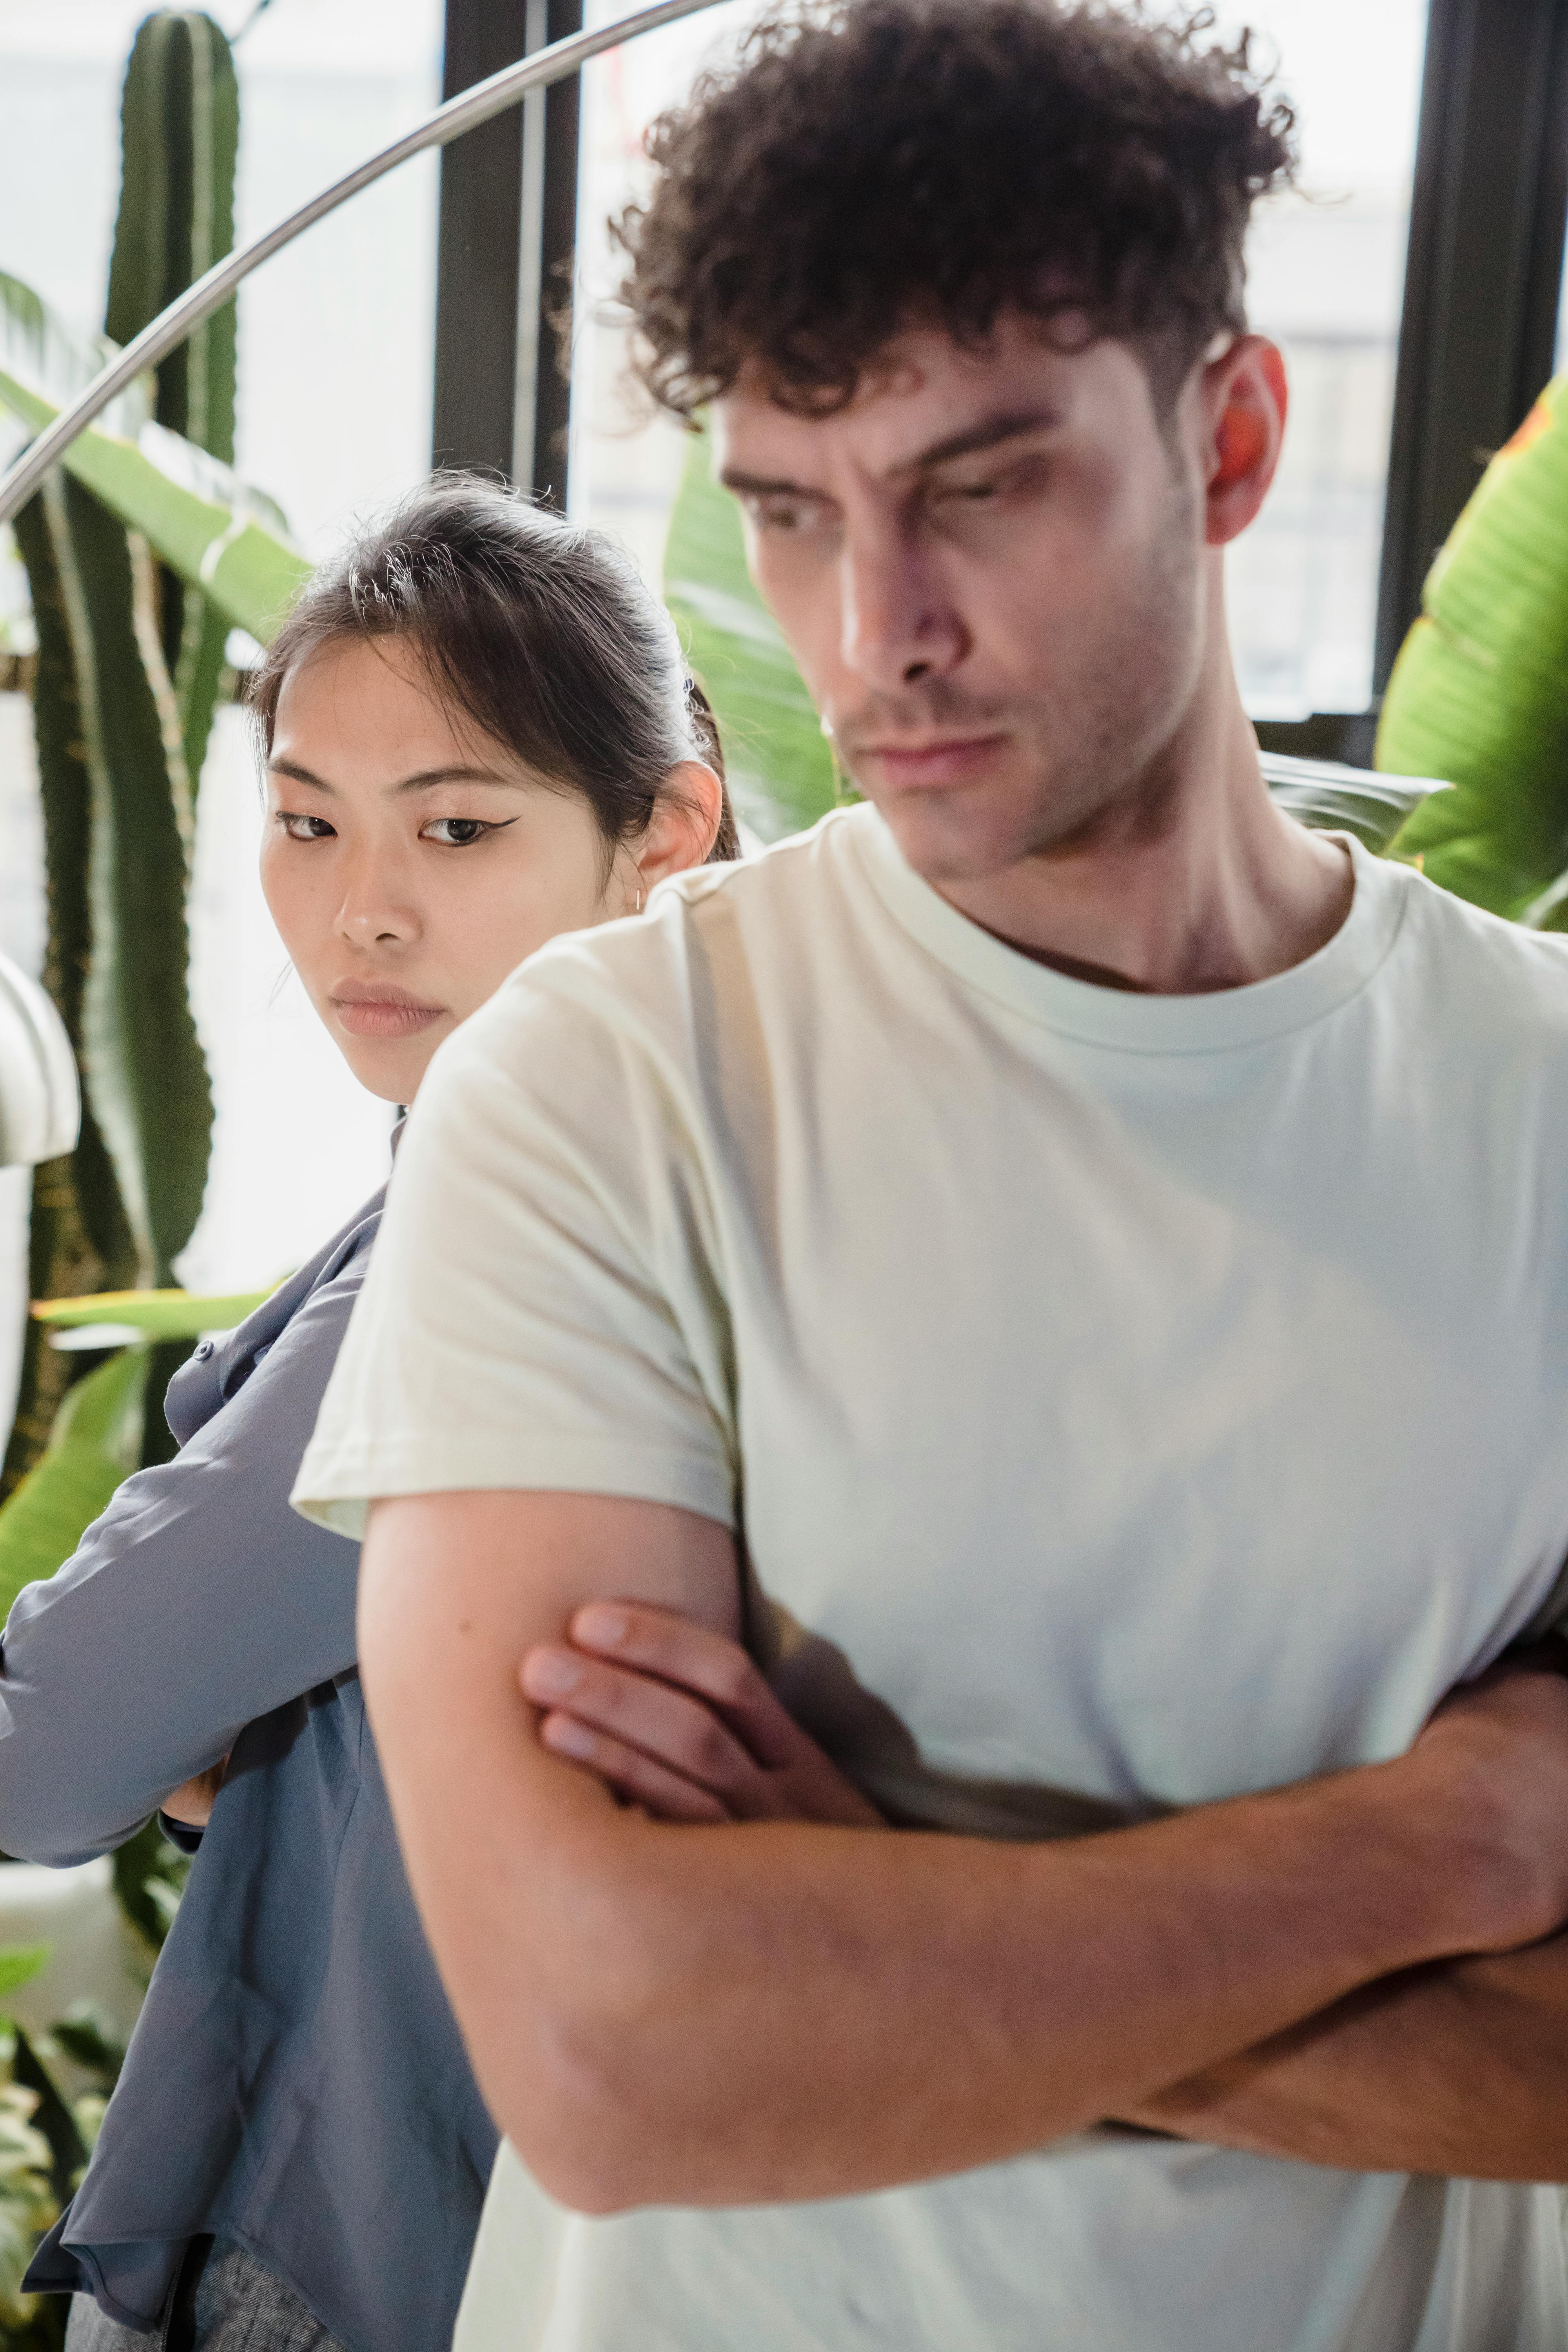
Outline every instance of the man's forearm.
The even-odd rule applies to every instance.
[[[1142,2104],[1127,2119],[1192,2139],[1342,2168],[1527,2180],[1568,2180],[1568,1937],[1520,1952],[1439,1964],[1364,1989],[1309,2021]]]
[[[366,1682],[415,1891],[492,2109],[550,2189],[590,2210],[647,2202],[745,2203],[853,2193],[994,2161],[1150,2098],[1154,2089],[1324,2008],[1358,1985],[1471,1944],[1546,1932],[1563,1910],[1527,1926],[1516,1905],[1519,1862],[1490,1839],[1491,1814],[1467,1811],[1468,1769],[1429,1786],[1403,1761],[1072,1844],[1019,1848],[942,1836],[800,1826],[676,1829],[617,1811],[603,1790],[541,1750],[517,1685],[519,1659],[585,1598],[617,1589],[725,1626],[714,1594],[733,1592],[728,1537],[676,1511],[576,1496],[469,1496],[412,1498],[378,1512],[363,1555],[362,1648]],[[484,1788],[485,1806],[462,1808],[462,1789]],[[693,1599],[691,1560],[711,1558]],[[1469,1844],[1455,1818],[1485,1826]]]

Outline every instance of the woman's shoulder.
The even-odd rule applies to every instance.
[[[310,1301],[330,1288],[342,1295],[344,1315],[364,1275],[384,1203],[384,1184],[296,1272],[285,1279],[244,1322],[226,1334],[205,1340],[170,1382],[165,1409],[172,1428],[182,1444],[232,1396]]]

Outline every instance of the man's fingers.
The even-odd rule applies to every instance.
[[[654,1818],[672,1822],[721,1823],[731,1818],[719,1798],[680,1777],[639,1750],[599,1732],[570,1714],[548,1713],[540,1725],[540,1739],[551,1751],[590,1770],[637,1808]]]
[[[524,1660],[521,1678],[523,1692],[534,1704],[567,1714],[590,1729],[656,1760],[674,1773],[721,1798],[728,1812],[749,1815],[762,1810],[760,1772],[748,1749],[710,1706],[626,1664],[613,1664],[574,1649],[543,1646],[531,1651]]]
[[[758,1763],[773,1769],[796,1760],[802,1745],[800,1730],[746,1653],[733,1640],[675,1613],[636,1603],[595,1601],[576,1611],[569,1629],[572,1641],[581,1648],[690,1691],[720,1712],[742,1738]]]

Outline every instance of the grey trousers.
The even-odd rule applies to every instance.
[[[184,2262],[165,2322],[151,2334],[133,2331],[109,2318],[89,2296],[73,2295],[67,2336],[67,2352],[341,2352],[341,2347],[289,2286],[239,2245],[221,2240],[194,2245]]]

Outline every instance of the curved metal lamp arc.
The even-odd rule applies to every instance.
[[[447,102],[416,127],[336,182],[245,247],[223,258],[147,326],[56,420],[32,442],[0,480],[0,524],[13,517],[76,437],[135,377],[162,360],[225,302],[250,272],[347,200],[415,154],[448,142],[520,102],[532,90],[568,78],[595,55],[660,26],[716,5],[718,0],[660,0],[616,22],[561,41],[491,76]]]

